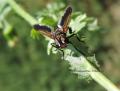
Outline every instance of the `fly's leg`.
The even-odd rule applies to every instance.
[[[51,43],[52,47],[55,47],[56,48],[56,52],[58,48],[55,44],[56,43]]]
[[[71,34],[73,33],[71,27],[68,27],[70,35]]]
[[[60,48],[58,46],[57,47],[55,43],[51,43],[52,46],[56,48],[56,52],[57,50],[62,53],[62,58],[64,61],[64,51]]]
[[[68,26],[69,34],[72,34],[66,38],[68,38],[68,39],[74,36],[76,34],[73,33],[71,28],[69,27]]]
[[[64,52],[62,49],[58,49],[62,54],[62,59],[64,60],[65,57]]]
[[[69,32],[71,35],[67,37],[68,39],[74,36],[76,36],[76,37],[80,43],[81,42],[82,42],[76,33],[75,35],[73,31],[72,33],[72,30],[69,26],[68,30],[69,28]]]
[[[69,33],[71,33],[71,35],[67,37],[68,39],[74,36],[75,36],[80,43],[81,45],[85,43],[85,42],[80,39],[78,35],[71,31],[73,30],[70,28],[69,29]],[[75,49],[83,55],[85,55],[85,53],[78,48],[76,47],[74,43],[71,42],[73,41],[68,41]]]

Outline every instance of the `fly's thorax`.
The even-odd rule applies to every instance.
[[[66,33],[63,32],[58,29],[57,28],[55,32],[53,32],[52,36],[53,34],[53,38],[55,41],[56,46],[60,48],[63,48],[67,46],[67,40]]]

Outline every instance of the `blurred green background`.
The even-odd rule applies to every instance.
[[[35,40],[30,37],[30,31],[32,27],[24,20],[13,11],[11,11],[6,17],[6,19],[10,24],[12,28],[12,32],[8,39],[8,36],[4,36],[3,31],[3,27],[7,27],[2,25],[0,22],[0,91],[106,91],[106,90],[95,82],[93,81],[88,82],[85,80],[78,80],[77,76],[74,74],[70,72],[68,63],[64,61],[61,61],[59,54],[57,55],[51,54],[49,57],[47,54],[47,41],[45,41],[43,36],[40,37],[40,40]],[[119,87],[120,87],[120,37],[119,39],[120,33],[120,0],[17,0],[15,1],[19,4],[30,14],[35,17],[37,17],[37,12],[41,12],[43,10],[42,9],[46,8],[46,5],[52,3],[64,3],[66,6],[70,4],[73,8],[74,11],[81,11],[85,13],[89,16],[96,17],[98,20],[99,26],[101,26],[103,30],[96,35],[98,35],[96,40],[96,42],[98,38],[100,40],[97,45],[95,49],[96,57],[101,67],[100,68],[105,75],[114,83]],[[0,0],[0,4],[1,6],[4,1],[5,0]]]

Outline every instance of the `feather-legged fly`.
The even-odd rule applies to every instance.
[[[69,25],[68,27],[71,17],[72,9],[69,5],[69,7],[67,7],[64,13],[64,14],[61,19],[57,26],[57,27],[53,33],[51,30],[51,28],[47,27],[49,26],[36,24],[33,26],[36,31],[40,31],[40,33],[45,35],[51,38],[55,41],[54,43],[54,47],[59,48],[64,48],[68,46],[66,45],[70,42],[67,41],[69,41],[67,35],[66,34],[69,29]]]

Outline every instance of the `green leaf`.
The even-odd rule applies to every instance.
[[[90,68],[88,64],[87,66],[87,62],[86,64],[87,61],[85,57],[81,55],[82,56],[77,57],[69,56],[66,57],[66,60],[69,62],[70,66],[70,71],[71,69],[73,73],[77,74],[80,79],[89,79],[90,81],[91,78],[90,73],[91,73],[93,69]]]
[[[70,25],[74,33],[79,33],[77,32],[81,31],[81,29],[85,27],[87,23],[88,22],[84,21],[86,18],[86,14],[81,15],[77,16],[74,20],[71,20]]]
[[[94,31],[99,29],[98,25],[97,24],[97,19],[95,19],[90,23],[88,25],[88,30],[90,31]]]
[[[39,39],[40,33],[33,29],[31,31],[31,37],[34,39]]]
[[[13,31],[13,27],[6,21],[4,22],[5,24],[5,28],[3,30],[3,34],[4,36],[8,35]]]
[[[49,56],[53,47],[51,44],[52,43],[55,41],[51,40],[48,42],[47,49],[47,53]]]
[[[49,25],[50,26],[54,26],[56,24],[55,20],[51,17],[47,17],[49,16],[45,17],[42,17],[42,21],[41,19],[40,24]]]

